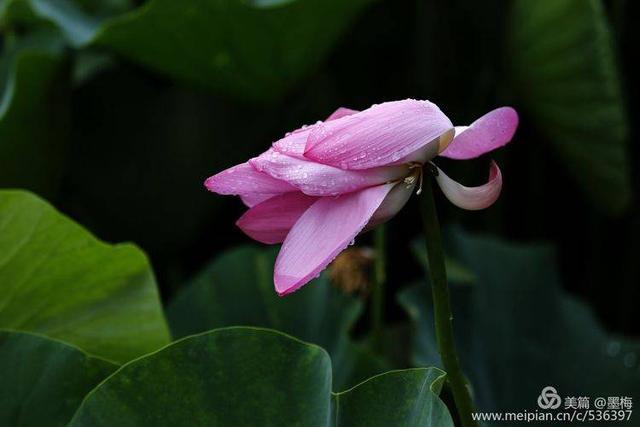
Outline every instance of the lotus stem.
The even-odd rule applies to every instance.
[[[433,300],[435,330],[438,348],[448,383],[452,392],[460,421],[462,426],[469,427],[477,425],[471,416],[475,409],[470,392],[470,388],[460,366],[456,351],[452,322],[453,318],[448,287],[442,239],[433,192],[432,178],[428,173],[425,177],[421,201],[422,218],[426,243],[427,255]]]

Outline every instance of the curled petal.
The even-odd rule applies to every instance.
[[[436,105],[427,101],[403,100],[375,105],[364,111],[314,126],[309,135],[304,155],[312,160],[344,169],[359,170],[395,164],[428,144],[439,144],[439,137],[454,127],[449,120]]]
[[[300,217],[317,199],[299,192],[290,192],[273,197],[254,206],[239,218],[236,225],[252,238],[262,243],[271,244],[281,243],[286,237],[289,231]]]
[[[318,199],[299,219],[286,237],[275,263],[274,280],[276,291],[281,296],[295,291],[319,274],[340,252],[344,250],[363,229],[395,184],[385,184],[334,198],[326,197]]]
[[[246,162],[227,169],[207,179],[204,184],[209,191],[224,195],[239,195],[245,203],[250,207],[276,195],[297,190],[295,187],[284,181],[276,179],[269,175],[259,171]]]
[[[386,222],[396,215],[404,206],[407,202],[415,189],[417,183],[415,179],[413,180],[403,181],[396,184],[373,215],[367,225],[365,230],[370,230],[376,226]]]
[[[307,140],[309,134],[314,127],[322,122],[315,123],[315,125],[305,126],[288,134],[283,138],[273,143],[273,149],[283,154],[290,155],[288,156],[304,159],[304,153]],[[358,111],[342,107],[340,107],[327,118],[326,121],[331,121],[357,113]]]
[[[475,187],[465,187],[447,176],[442,170],[438,168],[438,174],[436,177],[437,182],[444,194],[453,204],[463,209],[470,210],[477,210],[484,209],[492,205],[496,201],[500,194],[502,185],[502,178],[500,169],[493,160],[490,167],[489,179],[487,183],[481,186]]]
[[[451,129],[443,134],[437,140],[422,147],[418,150],[406,156],[397,162],[399,163],[417,163],[424,164],[434,158],[450,144],[454,137],[455,133],[455,129]]]
[[[486,114],[475,121],[469,127],[461,126],[457,126],[455,138],[449,145],[440,155],[446,157],[454,159],[469,159],[478,157],[505,145],[511,140],[517,128],[519,119],[515,110],[510,107],[501,107]]]
[[[284,155],[274,150],[269,150],[256,158],[250,160],[251,165],[260,171],[294,186],[307,195],[316,196],[333,196],[350,192],[400,179],[405,176],[408,170],[408,166],[404,165],[376,168],[365,170],[344,170],[331,166]]]

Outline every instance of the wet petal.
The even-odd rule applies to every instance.
[[[301,159],[304,159],[304,151],[307,139],[310,132],[314,125],[312,125],[305,128],[298,129],[272,144],[272,149],[282,154]]]
[[[515,110],[510,107],[501,107],[486,114],[475,121],[469,127],[461,126],[456,126],[456,136],[446,149],[439,155],[454,159],[469,159],[481,156],[481,155],[494,150],[507,144],[512,138],[518,125],[518,116]]]
[[[299,192],[292,192],[276,196],[254,206],[239,218],[236,225],[252,238],[262,243],[271,244],[281,243],[285,238],[289,231],[300,217],[317,199]]]
[[[439,137],[454,127],[436,105],[427,101],[403,100],[375,105],[366,110],[335,120],[315,125],[309,134],[305,151],[305,157],[323,163],[344,169],[360,170],[397,163],[411,154],[421,149],[428,144],[439,144]],[[434,152],[440,151],[434,148]]]
[[[500,194],[502,185],[502,178],[500,170],[495,162],[492,160],[490,168],[489,178],[487,183],[481,186],[475,187],[465,187],[447,176],[442,170],[438,168],[438,174],[436,177],[437,182],[444,194],[453,204],[463,209],[470,210],[477,210],[484,209],[492,205],[496,201]]]
[[[281,296],[295,291],[319,274],[340,252],[344,250],[363,229],[394,185],[386,184],[333,198],[329,197],[320,198],[300,217],[287,236],[275,263],[274,280],[276,291]]]
[[[344,170],[331,166],[284,155],[274,150],[270,150],[260,156],[250,160],[251,165],[259,171],[266,173],[275,178],[286,182],[294,186],[307,195],[316,196],[333,196],[350,192],[400,179],[408,173],[408,166],[404,165],[389,167],[376,168],[365,170]]]
[[[273,143],[273,149],[283,154],[303,159],[308,136],[312,128],[322,122],[319,122],[313,125],[307,126],[306,125],[299,129],[288,134],[283,138]],[[326,121],[334,120],[357,113],[359,111],[341,107],[340,107],[327,118]]]
[[[326,120],[326,121],[330,121],[334,120],[354,114],[360,112],[357,110],[355,110],[344,107],[339,107],[336,111],[331,114]]]
[[[276,179],[269,175],[258,171],[247,162],[227,169],[207,179],[204,184],[209,191],[224,195],[239,195],[245,203],[250,207],[273,196],[292,191],[298,191],[295,187],[284,181]]]
[[[250,208],[271,198],[277,196],[277,194],[269,193],[264,194],[262,193],[249,193],[247,194],[240,194],[239,196],[245,205]]]

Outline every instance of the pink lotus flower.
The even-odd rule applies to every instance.
[[[281,296],[295,291],[315,277],[364,230],[374,227],[393,217],[405,204],[422,177],[422,166],[438,155],[454,159],[472,159],[510,142],[518,123],[518,116],[512,108],[504,107],[491,111],[467,127],[455,127],[436,105],[427,101],[403,100],[376,105],[359,112],[341,107],[325,121],[300,128],[277,141],[263,154],[208,178],[204,184],[210,191],[226,195],[238,195],[250,209],[235,223],[247,234],[257,241],[269,244],[283,243],[275,264],[274,279],[276,291]],[[436,179],[446,198],[461,208],[473,210],[487,208],[498,198],[502,183],[501,173],[496,163],[492,161],[487,184],[473,188],[462,186],[437,169]]]

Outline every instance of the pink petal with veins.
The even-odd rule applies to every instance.
[[[427,101],[403,100],[375,105],[366,110],[331,121],[315,125],[309,134],[304,155],[311,160],[344,169],[360,170],[395,164],[428,144],[437,144],[441,135],[447,133],[453,126],[450,121],[435,104]]]
[[[347,247],[366,225],[395,184],[385,184],[334,198],[324,197],[315,202],[298,220],[285,239],[275,264],[274,281],[277,293],[282,296],[295,291],[315,277],[342,251]]]
[[[273,149],[283,154],[298,158],[304,159],[304,152],[308,136],[312,129],[321,122],[319,122],[313,125],[304,126],[301,128],[288,134],[283,138],[273,143]],[[326,119],[327,122],[351,115],[357,113],[358,111],[350,109],[341,106]]]
[[[238,195],[250,207],[258,203],[276,195],[288,192],[297,191],[297,188],[281,180],[276,179],[269,175],[258,171],[247,162],[227,169],[207,179],[204,184],[209,191],[224,195]]]
[[[274,244],[283,242],[289,231],[300,217],[317,199],[299,192],[291,192],[276,196],[254,206],[239,218],[235,224],[249,236],[255,240],[268,244]]]
[[[375,168],[364,170],[343,170],[332,166],[288,156],[273,150],[269,150],[260,156],[249,161],[252,166],[258,170],[267,174],[276,179],[284,181],[294,186],[307,195],[316,196],[334,196],[359,190],[403,178],[409,170],[408,166],[404,165]]]
[[[510,107],[501,107],[486,114],[475,121],[469,127],[461,126],[456,127],[456,135],[453,140],[448,146],[440,155],[444,157],[455,159],[469,159],[478,157],[505,145],[510,142],[517,128],[519,119],[515,110]]]
[[[340,107],[330,115],[325,121],[330,121],[334,120],[354,114],[360,112],[357,110],[355,110],[344,107]]]

